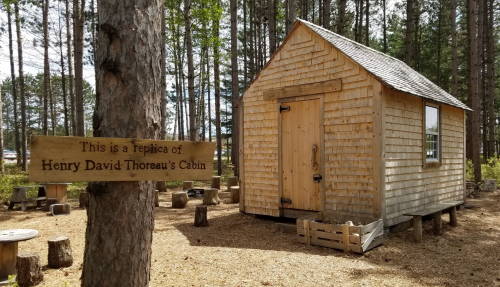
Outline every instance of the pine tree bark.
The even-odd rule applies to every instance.
[[[275,22],[276,12],[274,8],[275,7],[274,2],[274,1],[278,1],[276,0],[267,0],[268,24],[269,22],[269,42],[270,56],[271,56],[275,53],[276,49],[276,29]]]
[[[238,55],[237,44],[238,40],[237,21],[237,0],[231,0],[230,4],[231,14],[231,62],[232,70],[231,68],[232,82],[232,140],[232,150],[231,150],[234,167],[234,174],[237,175],[239,174],[238,161],[239,148],[239,130],[238,119],[239,115],[237,107],[235,108],[238,102],[239,98],[239,90],[238,67]],[[267,21],[272,22],[271,19]]]
[[[413,19],[413,0],[407,0],[407,9],[406,30],[406,35],[405,46],[406,44],[405,53],[405,63],[409,66],[411,66],[412,41]]]
[[[161,30],[163,1],[137,0],[132,3],[124,1],[98,1],[99,21],[98,46],[96,52],[96,65],[98,69],[97,81],[101,94],[98,114],[102,136],[109,137],[159,139],[161,132],[159,125],[161,114],[158,107],[161,103],[162,88],[161,77],[161,66],[158,61],[162,56],[162,39]],[[148,286],[150,278],[152,234],[154,226],[154,212],[155,186],[153,181],[142,181],[138,182],[94,182],[89,189],[89,204],[83,268],[81,280],[83,286]]]
[[[42,0],[43,20],[43,26],[44,48],[44,75],[43,88],[44,86],[43,93],[43,127],[42,134],[48,136],[48,104],[50,84],[50,72],[48,48],[48,4],[48,0]]]
[[[247,9],[246,0],[243,0],[243,14],[244,12],[243,19],[244,34],[243,37],[243,43],[244,53],[243,51],[244,57],[243,61],[244,63],[244,81],[243,79],[244,85],[244,91],[246,91],[247,87],[248,72],[247,61]],[[210,133],[211,131],[211,124],[210,126]]]
[[[0,96],[0,173],[3,175],[5,173],[4,162],[4,148],[3,123],[3,114],[2,97]],[[0,86],[0,94],[1,96],[1,84]]]
[[[20,23],[19,6],[18,1],[14,2],[15,10],[15,18],[17,35],[18,55],[18,59],[19,79],[21,107],[21,135],[22,163],[22,170],[25,171],[27,170],[27,157],[26,153],[27,149],[27,140],[26,117],[26,109],[25,90],[24,83],[23,60],[22,43]]]
[[[369,26],[370,6],[370,0],[366,0],[366,20],[365,24],[366,28],[365,40],[365,44],[368,48],[370,46],[369,39]]]
[[[340,35],[344,35],[344,32],[346,24],[345,14],[346,10],[346,6],[347,0],[339,0],[338,3],[338,14],[337,33]]]
[[[479,124],[481,111],[480,108],[480,102],[478,88],[478,74],[479,66],[478,64],[477,39],[476,19],[477,20],[476,0],[468,0],[468,28],[469,60],[470,66],[468,78],[468,84],[469,96],[472,101],[471,107],[473,111],[471,116],[472,120],[471,126],[472,130],[472,158],[474,169],[474,182],[478,183],[481,181],[480,142],[480,126]]]
[[[76,120],[76,136],[85,136],[83,96],[83,54],[84,42],[83,44],[85,13],[85,0],[73,0],[73,13],[74,21],[73,19],[74,30],[75,76],[75,98]]]
[[[452,63],[452,78],[451,89],[451,93],[456,99],[458,96],[458,72],[457,39],[457,30],[456,15],[456,11],[457,7],[456,0],[451,0],[450,20],[451,24],[451,41]]]
[[[73,60],[71,46],[71,34],[70,15],[69,0],[65,0],[66,16],[66,21],[67,53],[68,70],[68,74],[69,80],[68,78],[69,88],[70,110],[71,134],[76,137],[76,120],[75,105],[76,101],[74,91],[74,87],[73,64]]]
[[[60,55],[61,71],[62,93],[63,100],[64,118],[64,130],[65,136],[69,136],[69,121],[68,112],[67,97],[66,76],[65,69],[64,54],[63,49],[62,30],[61,19],[59,16],[59,49]],[[60,14],[60,6],[57,7],[59,7],[58,11]],[[61,3],[59,2],[58,6]]]
[[[220,58],[219,49],[219,45],[218,41],[215,41],[213,46],[214,54],[214,78],[215,100],[215,117],[216,131],[217,153],[217,173],[219,176],[222,175],[222,146],[221,129],[220,106],[220,79],[219,62]],[[213,37],[217,39],[219,36],[219,19],[213,19],[212,28],[213,26]],[[216,5],[220,6],[219,0],[216,0]]]
[[[294,26],[294,23],[296,19],[296,17],[297,7],[296,9],[297,0],[288,0],[288,9],[287,28],[287,35],[290,33]]]
[[[485,23],[484,20],[484,1],[477,1],[478,5],[477,10],[477,20],[478,24],[477,28],[478,30],[477,37],[478,69],[478,91],[480,99],[482,113],[481,114],[482,121],[480,129],[481,133],[483,152],[483,157],[488,160],[489,156],[488,152],[487,133],[487,113],[485,89],[485,72],[486,68],[485,64],[484,43],[485,45],[484,28]]]
[[[442,32],[442,23],[441,19],[442,13],[442,4],[440,1],[439,6],[438,18],[437,37],[436,41],[437,43],[437,62],[436,67],[437,65],[436,78],[436,83],[439,87],[441,84],[441,54],[442,38],[441,40]]]
[[[194,75],[193,52],[193,47],[191,29],[191,4],[190,0],[184,0],[184,13],[185,25],[186,45],[187,51],[188,73],[188,78],[189,110],[189,115],[190,141],[198,141],[198,135],[196,126],[195,122],[196,116],[195,106],[194,83]]]
[[[330,28],[330,23],[331,19],[330,18],[331,0],[323,0],[323,16],[322,18],[323,22],[323,26],[324,28],[329,30]]]
[[[19,128],[18,113],[18,105],[17,84],[15,72],[14,58],[13,47],[12,24],[11,17],[11,7],[9,4],[7,7],[8,24],[9,40],[9,49],[11,72],[13,103],[14,128],[15,144],[17,166],[21,166],[21,148]]]
[[[488,61],[487,69],[488,91],[488,114],[489,118],[488,125],[489,140],[488,145],[488,152],[492,157],[495,153],[495,113],[494,109],[495,103],[495,69],[494,71],[495,56],[494,43],[495,45],[494,30],[494,0],[489,0],[486,11],[489,17],[484,17],[488,19],[488,23],[487,36],[488,37],[487,44],[487,63]]]

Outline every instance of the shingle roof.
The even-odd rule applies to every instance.
[[[467,110],[471,109],[428,79],[413,69],[403,62],[397,59],[339,35],[307,21],[299,19],[297,21],[305,25],[337,49],[344,53],[345,55],[358,64],[383,83],[392,89],[397,90],[417,96],[453,106]]]

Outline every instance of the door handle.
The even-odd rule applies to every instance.
[[[313,144],[312,149],[312,168],[315,172],[318,168],[318,164],[316,162],[316,155],[318,148],[319,147],[315,144]]]

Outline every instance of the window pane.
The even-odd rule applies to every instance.
[[[426,106],[426,116],[425,114],[426,120],[426,133],[438,133],[438,109],[434,107],[428,106]]]

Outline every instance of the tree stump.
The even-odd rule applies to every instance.
[[[188,200],[188,196],[186,192],[180,191],[172,193],[172,207],[175,208],[185,208],[187,204]]]
[[[238,178],[239,177],[235,176],[233,177],[229,177],[227,183],[227,191],[230,192],[231,188],[231,186],[237,186],[239,185]]]
[[[155,207],[159,207],[159,190],[155,190],[154,193],[155,191]]]
[[[22,253],[17,255],[16,270],[17,274],[16,279],[17,283],[20,287],[29,286],[35,286],[43,281],[43,273],[42,273],[40,256],[35,253]]]
[[[156,184],[156,189],[160,192],[167,192],[166,183],[165,181],[157,181]]]
[[[212,188],[208,189],[207,188],[204,192],[203,204],[206,205],[216,205],[220,203],[219,197],[218,194],[218,189]]]
[[[194,181],[184,181],[183,184],[183,190],[188,190],[194,188]]]
[[[72,265],[73,261],[72,252],[69,239],[65,236],[57,236],[59,237],[54,237],[48,240],[48,244],[49,248],[48,253],[48,263],[49,267],[57,269],[63,267],[68,267]]]
[[[88,209],[89,201],[89,194],[86,192],[81,192],[79,196],[79,208],[83,208]]]
[[[495,192],[497,189],[497,181],[494,179],[484,179],[483,187],[483,191],[486,192]]]
[[[218,176],[213,176],[212,179],[211,184],[211,188],[221,189],[220,188],[220,178],[222,177]]]
[[[231,203],[239,203],[239,195],[240,189],[239,191],[239,186],[232,186],[231,189]]]
[[[46,204],[43,209],[43,211],[49,212],[50,210],[50,205],[54,204],[58,204],[59,202],[60,201],[56,198],[47,198],[46,200]]]
[[[195,219],[194,226],[197,227],[203,227],[208,226],[207,211],[207,206],[205,205],[198,205],[197,207],[196,205],[195,215]]]

